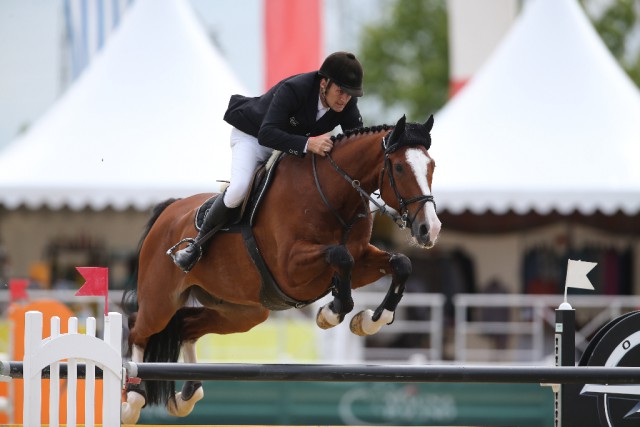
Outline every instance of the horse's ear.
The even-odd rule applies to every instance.
[[[406,121],[406,115],[403,115],[398,121],[395,126],[395,130],[399,130],[398,131],[399,136],[400,134],[404,133],[405,129]]]
[[[427,131],[431,131],[433,127],[434,122],[434,118],[433,115],[430,115],[424,125],[426,127]]]
[[[406,117],[404,114],[398,121],[394,127],[394,128],[390,136],[389,135],[389,140],[387,144],[387,147],[394,145],[405,131]]]

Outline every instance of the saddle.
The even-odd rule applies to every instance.
[[[268,161],[260,165],[254,172],[250,189],[244,200],[242,205],[238,208],[234,218],[227,227],[220,229],[219,233],[241,233],[247,250],[261,276],[260,301],[263,306],[272,311],[279,311],[294,308],[301,308],[316,301],[317,299],[310,301],[301,301],[293,299],[284,293],[276,282],[264,261],[256,242],[252,228],[261,203],[272,181],[276,167],[285,154],[277,150]],[[196,212],[194,220],[196,229],[200,230],[207,211],[211,206],[216,197],[223,196],[219,194],[210,198],[201,205]]]
[[[274,151],[272,157],[265,162],[259,165],[254,172],[252,177],[250,189],[245,196],[242,204],[232,213],[233,217],[228,226],[220,230],[220,232],[231,231],[239,227],[234,227],[242,224],[246,222],[249,226],[253,226],[254,220],[260,204],[270,185],[277,165],[285,154],[279,151]],[[222,194],[213,196],[205,201],[197,210],[194,219],[195,228],[200,232],[207,211],[212,205],[214,200]]]

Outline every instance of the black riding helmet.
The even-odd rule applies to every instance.
[[[362,83],[363,77],[363,69],[360,63],[356,58],[354,54],[347,52],[335,52],[328,56],[320,67],[319,74],[338,85],[351,96],[359,97],[363,95]]]

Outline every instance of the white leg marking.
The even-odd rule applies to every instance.
[[[394,316],[393,312],[385,309],[378,320],[374,322],[372,318],[375,311],[368,309],[357,314],[352,320],[350,326],[351,331],[356,335],[365,336],[372,335],[378,332],[383,326],[392,322]]]
[[[363,317],[362,327],[363,331],[370,335],[377,333],[383,326],[393,321],[394,314],[390,311],[385,309],[378,320],[374,322],[372,319],[373,314],[374,314],[373,310],[368,309],[366,312],[367,315]]]
[[[136,424],[140,416],[141,410],[145,403],[143,396],[136,392],[132,391],[127,393],[127,401],[122,403],[121,408],[121,420],[123,424]]]
[[[121,420],[123,424],[136,424],[140,416],[141,410],[145,403],[144,397],[135,391],[129,391],[127,394],[127,398],[126,402],[123,402],[121,406]],[[143,362],[144,350],[141,346],[134,345],[132,349],[132,362],[139,363]]]
[[[329,307],[330,303],[322,307],[319,311],[316,317],[316,322],[319,327],[323,329],[328,329],[333,327],[337,325],[341,322],[340,316],[332,311]]]
[[[132,361],[136,363],[141,363],[143,362],[144,354],[144,349],[138,345],[134,345],[132,351]]]
[[[182,352],[183,358],[185,363],[197,363],[196,346],[196,340],[192,341],[187,341],[182,344]]]

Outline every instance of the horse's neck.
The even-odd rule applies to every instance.
[[[382,166],[384,156],[381,147],[381,140],[385,133],[383,131],[355,136],[344,141],[340,151],[336,150],[335,160],[337,164],[341,166],[351,179],[358,181],[363,189],[369,192],[373,192],[377,189],[379,172]]]

